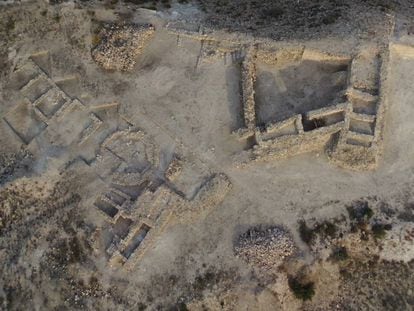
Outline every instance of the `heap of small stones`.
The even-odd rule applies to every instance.
[[[121,25],[111,24],[103,27],[99,35],[101,41],[92,52],[92,56],[95,62],[104,68],[108,70],[129,71],[133,69],[136,63],[138,57],[142,52],[145,46],[153,35],[155,31],[154,27],[148,24],[142,25]]]
[[[285,259],[294,255],[296,251],[296,247],[291,234],[281,227],[274,226],[276,227],[262,228],[252,228],[240,236],[235,247],[235,253],[237,257],[241,258],[249,264],[265,271],[274,271],[282,264]]]

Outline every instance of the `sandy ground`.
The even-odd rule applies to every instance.
[[[369,24],[386,14],[377,32],[369,34],[370,27],[333,33],[327,36],[325,28],[315,30],[318,34],[299,39],[273,40],[291,33],[291,25],[275,36],[240,32],[239,26],[225,31],[220,22],[211,30],[211,23],[187,19],[212,14],[208,7],[203,11],[192,4],[174,4],[172,9],[157,12],[143,9],[130,10],[133,4],[67,3],[52,5],[41,2],[25,2],[0,6],[2,44],[0,50],[0,140],[1,144],[0,233],[0,308],[7,310],[323,310],[408,310],[414,306],[413,271],[414,171],[413,118],[414,40],[411,35],[410,20],[403,14],[374,9]],[[243,107],[241,99],[241,58],[251,44],[279,49],[291,45],[354,57],[362,47],[376,45],[383,54],[380,91],[385,105],[382,150],[375,170],[357,171],[337,167],[322,150],[241,167],[235,165],[237,156],[252,147],[249,140],[239,141],[233,132],[243,126]],[[258,114],[264,123],[326,106],[335,96],[331,73],[323,65],[290,67],[284,72],[269,64],[261,64],[256,82],[256,101],[260,106]],[[94,62],[91,51],[102,42],[99,36],[103,24],[121,22],[154,25],[155,32],[144,47],[131,71],[107,71]],[[234,249],[239,237],[252,227],[280,226],[290,232],[297,248],[295,255],[285,260],[270,273],[236,255]],[[69,108],[54,101],[33,104],[47,91],[25,86],[36,75],[43,77],[50,92],[46,99],[61,93]],[[310,300],[295,295],[293,279],[314,286]],[[97,201],[110,192],[118,193],[119,211]],[[347,248],[347,256],[333,261],[331,253],[340,246]],[[373,214],[356,216],[349,210],[360,211],[360,201],[367,205]],[[225,50],[224,56],[206,57],[209,45],[214,50]],[[307,239],[299,223],[304,220],[312,230]],[[288,95],[275,92],[284,80]],[[300,104],[290,109],[284,96]],[[340,25],[329,19],[328,25],[340,30]],[[378,224],[392,224],[384,232]],[[172,164],[179,158],[176,175]],[[289,13],[289,7],[282,1],[283,11]],[[343,24],[342,6],[337,13]],[[302,13],[297,21],[307,20]]]

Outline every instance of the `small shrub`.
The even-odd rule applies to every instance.
[[[334,261],[343,261],[349,258],[349,256],[346,247],[335,247],[332,252],[332,253],[329,258]]]
[[[300,222],[299,220],[299,233],[302,240],[307,244],[311,244],[318,234],[322,239],[329,238],[333,238],[336,236],[337,230],[337,226],[333,223],[329,221],[324,221],[320,223],[315,224],[313,228],[308,227],[305,221],[301,220]]]
[[[397,215],[398,219],[408,222],[414,222],[414,212],[413,214],[414,208],[414,202],[409,202],[411,203],[406,204],[404,208],[404,211],[400,212],[398,216]]]
[[[178,302],[178,303],[174,305],[169,308],[166,309],[169,311],[187,311],[189,310],[185,303],[183,302]]]
[[[161,2],[163,6],[163,7],[169,9],[167,8],[171,8],[170,0],[161,0]]]
[[[304,283],[300,281],[296,278],[291,277],[288,279],[288,283],[289,287],[292,291],[295,297],[304,301],[309,300],[311,300],[315,293],[314,287],[314,283],[312,282],[308,282]]]
[[[335,237],[337,230],[337,228],[335,224],[329,221],[324,221],[324,222],[317,224],[314,230],[315,232],[319,234],[324,238],[331,237],[331,238]]]
[[[309,245],[313,240],[314,238],[314,234],[313,230],[308,227],[305,221],[306,220],[300,220],[299,223],[299,233],[302,240],[303,241],[307,244]]]
[[[339,12],[334,12],[330,14],[329,14],[322,19],[323,24],[327,25],[334,24],[336,21],[341,15],[341,13]]]
[[[99,35],[95,34],[92,37],[92,46],[95,47],[100,44],[101,40],[101,37]]]
[[[278,7],[275,7],[265,12],[265,15],[269,17],[276,18],[278,18],[284,14],[284,13],[283,9],[282,9]]]
[[[15,20],[12,18],[10,16],[6,24],[6,28],[7,32],[13,31],[15,28]]]
[[[397,217],[400,220],[407,222],[414,222],[414,214],[413,212],[409,210],[405,210],[405,211],[399,213]]]
[[[351,206],[347,208],[348,213],[351,220],[356,221],[359,223],[368,221],[368,220],[372,218],[374,214],[373,210],[368,206],[368,202],[366,201],[357,201]]]
[[[390,224],[374,224],[371,229],[375,239],[381,239],[385,238],[386,234],[386,231],[388,231],[392,229],[392,225]]]

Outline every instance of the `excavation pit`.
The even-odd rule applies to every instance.
[[[346,87],[348,72],[348,65],[343,63],[308,60],[301,61],[282,66],[273,66],[259,62],[257,65],[257,78],[255,86],[255,94],[257,121],[258,125],[281,121],[297,114],[303,114],[309,111],[330,106],[343,101],[343,92]]]

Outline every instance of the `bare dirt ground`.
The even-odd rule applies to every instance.
[[[0,284],[0,309],[12,310],[411,310],[414,305],[414,122],[413,90],[414,68],[413,6],[407,1],[141,1],[49,1],[0,1]]]

